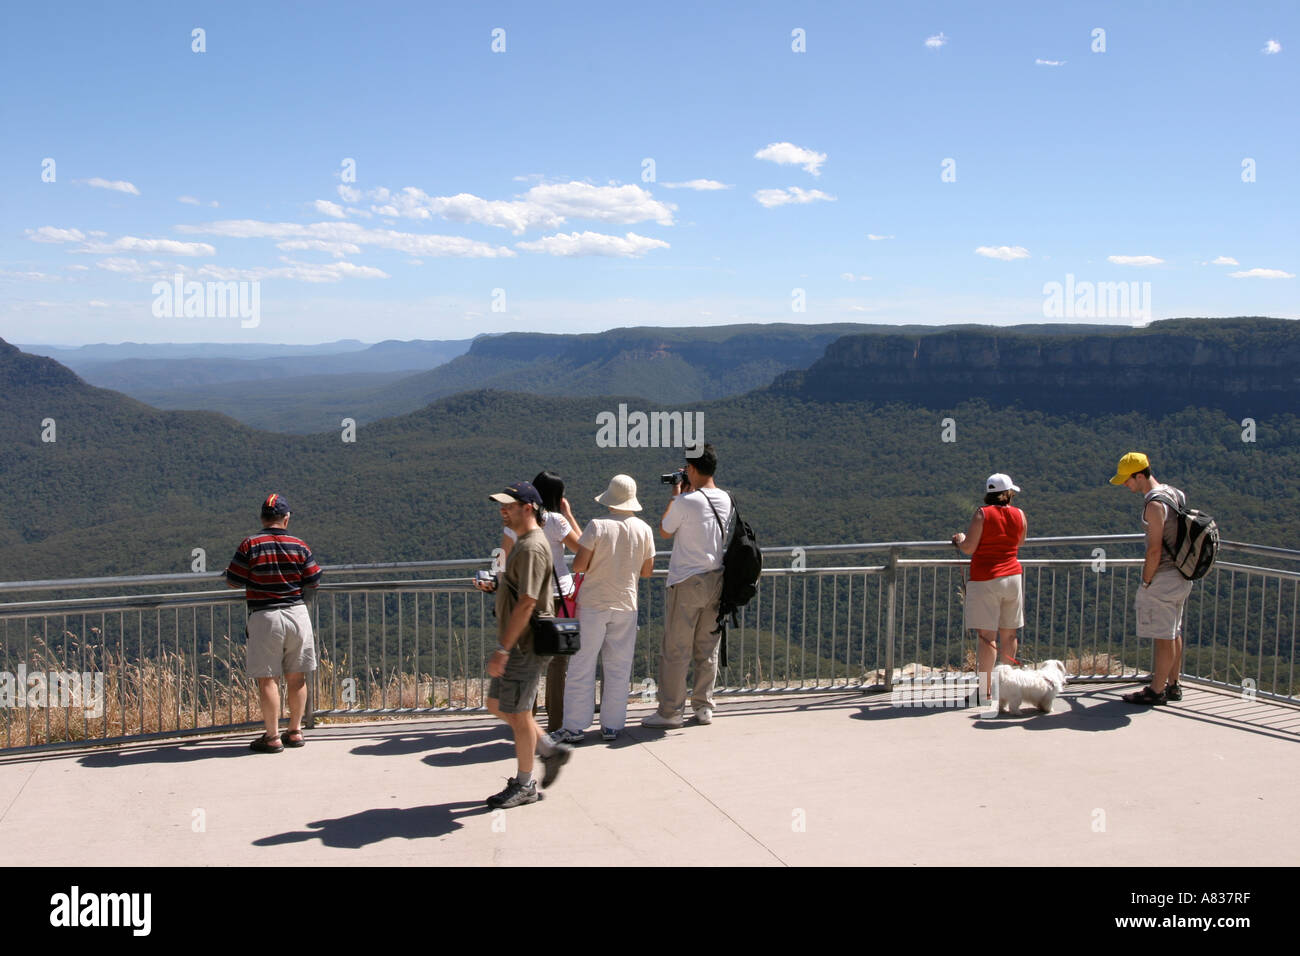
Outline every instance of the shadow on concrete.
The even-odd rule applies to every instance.
[[[484,763],[491,763],[515,759],[515,749],[512,741],[499,740],[492,743],[467,748],[461,751],[443,752],[428,755],[422,758],[422,762],[431,766],[442,767],[453,767]]]
[[[148,764],[171,764],[239,757],[254,757],[265,758],[276,755],[256,754],[249,749],[249,742],[234,744],[225,742],[196,744],[192,742],[144,748],[102,751],[84,755],[78,758],[78,763],[89,768],[113,768],[137,766]]]
[[[436,749],[461,748],[508,737],[508,730],[504,725],[496,724],[489,727],[461,730],[450,733],[442,729],[432,729],[425,731],[412,731],[408,729],[393,732],[377,742],[360,744],[352,748],[351,753],[357,755],[388,757],[414,754]]]
[[[461,820],[470,817],[489,815],[492,811],[481,801],[469,803],[463,802],[403,809],[399,808],[373,809],[338,818],[315,821],[306,824],[308,829],[277,834],[252,841],[252,845],[262,847],[301,843],[319,839],[323,846],[345,849],[356,849],[394,837],[411,840],[443,836],[465,827]]]
[[[974,727],[982,729],[998,729],[1014,727],[1036,730],[1112,731],[1128,725],[1134,708],[1120,701],[1106,699],[1090,704],[1084,702],[1091,694],[1060,696],[1056,702],[1056,711],[1050,714],[1045,714],[1032,707],[1022,707],[1020,713],[985,717],[980,716],[987,708],[972,706],[960,708],[952,706],[891,706],[887,698],[876,703],[858,707],[858,712],[850,715],[851,719],[871,721],[921,717],[952,712],[961,708],[969,713]],[[1068,710],[1060,710],[1062,704],[1068,704]]]
[[[1020,714],[1006,714],[991,718],[978,717],[971,724],[978,729],[993,730],[1016,727],[1034,731],[1067,730],[1094,732],[1114,731],[1129,725],[1134,711],[1133,706],[1117,700],[1104,700],[1088,705],[1076,697],[1061,697],[1055,702],[1058,709],[1063,701],[1069,704],[1069,709],[1048,714],[1031,707],[1022,707]]]

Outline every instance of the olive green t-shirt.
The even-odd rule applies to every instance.
[[[497,589],[496,612],[499,641],[504,642],[506,626],[520,595],[526,595],[537,600],[536,615],[541,616],[552,616],[554,612],[554,591],[551,547],[542,530],[537,528],[520,537],[509,553],[501,584]],[[532,631],[528,628],[517,644],[522,651],[532,651]]]

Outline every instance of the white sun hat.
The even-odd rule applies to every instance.
[[[627,511],[641,511],[642,507],[636,497],[637,489],[635,480],[626,475],[620,474],[613,477],[604,493],[595,498],[596,502],[616,510]]]

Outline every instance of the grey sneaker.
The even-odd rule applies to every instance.
[[[540,754],[539,758],[543,765],[543,773],[540,784],[543,789],[548,788],[558,776],[562,766],[568,762],[573,752],[573,748],[570,744],[558,743],[551,754]]]
[[[582,743],[585,738],[585,734],[581,732],[576,732],[565,728],[561,728],[548,735],[550,741],[554,744],[562,744],[577,745]]]
[[[536,802],[540,799],[537,789],[536,781],[532,781],[527,787],[521,786],[517,778],[511,777],[503,791],[488,798],[486,802],[489,807],[496,809],[505,809]]]
[[[663,717],[658,712],[654,712],[642,718],[642,726],[657,729],[682,728],[683,723],[681,716],[667,717]]]

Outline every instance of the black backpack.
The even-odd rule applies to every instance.
[[[1185,507],[1185,494],[1181,505],[1176,495],[1156,491],[1145,500],[1158,500],[1172,508],[1178,517],[1175,543],[1172,549],[1165,545],[1165,549],[1173,560],[1178,571],[1186,580],[1198,580],[1208,573],[1216,558],[1219,546],[1219,531],[1213,518],[1203,512]]]
[[[730,540],[726,542],[723,559],[723,581],[716,627],[712,633],[721,633],[720,666],[727,667],[726,632],[729,619],[732,626],[739,626],[738,611],[757,595],[757,585],[762,571],[762,555],[752,528],[741,519],[734,497],[729,493],[734,523]],[[726,527],[710,500],[710,506],[725,538]]]

